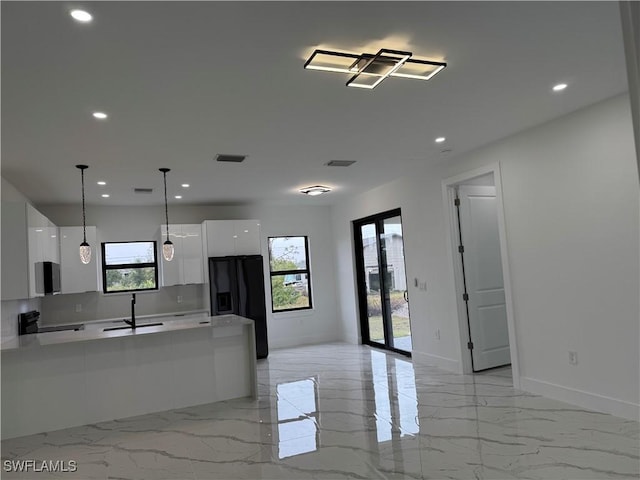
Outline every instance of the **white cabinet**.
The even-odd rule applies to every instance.
[[[1,270],[2,280],[2,300],[8,300],[25,299],[29,297],[29,281],[28,260],[29,248],[26,212],[26,204],[22,202],[2,202],[1,209],[1,252],[2,266]]]
[[[206,229],[207,253],[207,257],[235,255],[234,222],[233,220],[208,220],[204,222],[204,226]]]
[[[168,262],[161,257],[162,271],[162,286],[193,284],[204,284],[203,246],[202,233],[202,225],[198,224],[178,224],[169,226],[169,237],[174,246],[174,257],[172,261]],[[161,225],[161,237],[160,246],[166,239],[166,225]]]
[[[48,219],[47,232],[47,243],[44,257],[46,260],[44,261],[50,261],[56,263],[60,263],[60,246],[59,227],[58,227],[50,221]]]
[[[46,239],[47,235],[48,221],[46,217],[30,205],[26,205],[26,209],[28,232],[28,262],[29,284],[29,297],[31,298],[44,295],[41,293],[37,293],[36,282],[36,270],[37,264],[44,261],[46,246]]]
[[[261,254],[260,227],[260,220],[208,220],[203,223],[206,233],[206,253],[208,257],[239,255]]]
[[[58,229],[50,220],[28,203],[26,207],[27,215],[27,221],[29,232],[30,251],[32,255],[33,260],[40,262],[46,261],[59,263],[59,252]]]
[[[46,217],[32,206],[26,203],[26,213],[28,233],[28,265],[29,287],[29,297],[43,296],[43,293],[37,293],[36,282],[36,268],[42,262],[50,262],[59,263],[59,251],[58,228]]]
[[[257,220],[234,220],[235,255],[242,255],[261,254],[260,229],[260,222]]]
[[[182,224],[182,260],[183,268],[182,275],[184,284],[199,284],[204,283],[202,239],[202,226],[199,224]]]
[[[72,227],[59,227],[60,247],[61,293],[78,293],[99,291],[100,260],[100,249],[97,240],[97,230],[95,226],[86,226],[86,238],[92,250],[92,256],[89,264],[83,264],[80,259],[79,252],[79,247],[83,240],[83,226],[74,226]]]
[[[2,300],[25,299],[44,295],[36,292],[36,264],[47,261],[59,263],[59,247],[58,228],[42,214],[29,204],[25,202],[2,202]]]

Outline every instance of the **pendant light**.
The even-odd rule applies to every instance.
[[[167,261],[171,261],[174,256],[174,247],[173,243],[169,239],[169,227],[168,214],[167,197],[166,174],[171,170],[168,168],[160,168],[159,171],[163,172],[164,180],[164,196],[165,208],[166,230],[166,234],[167,238],[163,245],[163,258]]]
[[[81,165],[76,165],[76,168],[80,169],[81,173],[82,191],[82,203],[83,225],[83,241],[79,247],[79,253],[82,264],[89,264],[91,260],[91,249],[90,245],[86,242],[86,220],[85,199],[84,176],[84,171],[89,166],[80,164]]]

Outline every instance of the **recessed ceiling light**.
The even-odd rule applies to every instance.
[[[99,119],[104,119],[108,118],[108,115],[106,113],[102,112],[93,112],[92,114],[94,118]]]
[[[317,185],[318,186],[305,187],[307,188],[300,189],[300,192],[311,196],[315,196],[323,194],[332,191],[329,187]]]
[[[189,188],[190,186],[190,184],[185,183],[181,185],[183,188]]]
[[[98,181],[97,184],[101,186],[107,185],[106,184],[106,182],[104,181]]]
[[[108,194],[102,194],[101,196],[104,198],[108,198],[111,196]]]
[[[82,23],[86,23],[91,22],[93,18],[91,14],[83,10],[75,9],[70,12],[70,15],[77,21]]]
[[[180,195],[176,195],[175,198],[178,199],[182,199],[182,196]]]
[[[441,143],[445,141],[447,139],[444,137],[439,137],[435,139],[436,144],[437,143]]]
[[[554,92],[558,92],[562,91],[567,88],[568,85],[564,83],[561,83],[554,86],[553,89]]]

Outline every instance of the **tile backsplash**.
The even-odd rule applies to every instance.
[[[40,326],[60,324],[77,323],[103,319],[122,318],[129,318],[131,309],[130,299],[131,293],[113,294],[104,294],[100,292],[89,292],[85,293],[53,295],[42,297]],[[162,288],[156,291],[142,292],[136,292],[136,315],[139,316],[198,310],[202,310],[207,308],[204,285],[195,285],[175,286]]]

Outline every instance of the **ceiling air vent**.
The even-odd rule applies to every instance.
[[[134,193],[139,194],[151,194],[153,191],[153,189],[151,188],[134,188]]]
[[[222,154],[218,154],[216,157],[216,161],[219,162],[242,163],[246,158],[246,155],[234,155]]]
[[[327,166],[342,167],[347,167],[355,163],[356,163],[356,161],[344,160],[332,160],[326,164]]]

